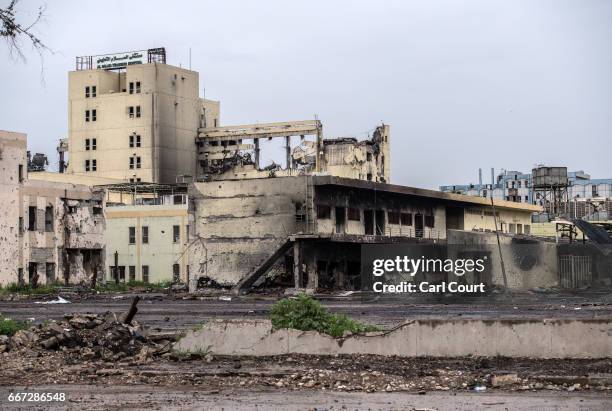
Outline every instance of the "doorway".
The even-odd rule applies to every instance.
[[[336,233],[340,233],[341,234],[345,233],[346,211],[344,207],[335,207],[335,229]]]
[[[415,237],[419,238],[423,238],[424,232],[424,224],[423,215],[419,213],[420,214],[415,214],[414,218],[415,232]]]
[[[374,233],[374,214],[373,210],[364,210],[364,221],[365,235],[373,235]]]
[[[38,274],[37,272],[38,268],[38,264],[35,262],[30,262],[28,266],[28,277],[30,286],[35,287],[37,287],[38,283]]]
[[[385,235],[385,211],[383,210],[376,210],[375,220],[376,224],[376,235]]]

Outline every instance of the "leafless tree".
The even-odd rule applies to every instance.
[[[26,60],[22,50],[22,40],[29,41],[33,47],[39,54],[42,60],[43,53],[47,51],[51,51],[49,47],[32,31],[33,27],[43,19],[46,6],[44,5],[40,6],[33,21],[26,25],[18,22],[18,13],[16,9],[19,0],[11,0],[9,4],[5,8],[0,7],[0,38],[4,38],[7,42],[12,55],[17,55],[21,60]]]

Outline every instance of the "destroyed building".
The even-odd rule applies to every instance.
[[[0,131],[0,162],[2,170],[2,191],[0,197],[0,230],[2,241],[0,264],[0,281],[3,285],[14,283],[36,285],[60,282],[67,284],[85,283],[89,285],[102,278],[104,262],[105,233],[104,198],[103,193],[88,186],[32,180],[28,179],[26,150],[27,142],[25,134]]]
[[[189,249],[193,277],[190,285],[193,289],[199,276],[239,289],[247,288],[272,268],[291,276],[287,285],[296,288],[316,288],[321,286],[355,288],[360,274],[360,245],[365,244],[409,241],[434,244],[446,242],[448,230],[496,231],[490,202],[483,198],[465,196],[409,187],[331,176],[307,175],[285,177],[197,182],[189,186],[196,235],[201,241],[193,243]],[[501,230],[507,233],[511,224],[529,227],[531,213],[540,208],[536,206],[496,200],[495,207]]]
[[[197,180],[205,181],[212,180],[240,179],[302,175],[308,173],[324,173],[349,178],[380,182],[390,182],[390,130],[388,124],[376,127],[371,138],[361,141],[351,137],[330,139],[324,139],[322,122],[316,120],[204,128],[200,129],[196,142],[198,150],[198,168]],[[261,165],[261,140],[271,140],[277,138],[284,139],[285,156],[284,165],[273,163],[265,167]],[[299,137],[297,144],[291,138]]]

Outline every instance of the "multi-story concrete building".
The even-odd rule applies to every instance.
[[[104,194],[88,186],[28,179],[26,153],[27,140],[25,134],[0,131],[0,210],[0,284],[16,283],[36,285],[58,281],[66,283],[93,283],[102,278],[105,222],[103,212]]]
[[[108,268],[106,281],[114,281],[117,274],[119,282],[138,281],[153,283],[176,281],[187,282],[189,274],[189,257],[186,251],[190,241],[190,217],[188,210],[187,190],[185,186],[177,185],[170,186],[152,184],[138,186],[136,194],[131,185],[110,185],[105,187],[107,192],[106,211],[106,237],[107,241],[106,258]]]
[[[199,96],[199,76],[197,72],[165,64],[165,50],[161,56],[159,49],[133,53],[128,57],[139,56],[144,59],[124,64],[108,64],[104,62],[125,59],[127,55],[118,55],[77,58],[77,70],[69,72],[68,101],[68,146],[69,160],[67,172],[137,182],[174,183],[177,175],[196,175],[196,150],[194,141],[200,127],[215,127],[219,125],[219,102],[204,99]]]

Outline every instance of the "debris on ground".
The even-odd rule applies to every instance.
[[[538,359],[493,357],[433,358],[429,357],[409,358],[367,355],[288,355],[264,357],[224,357],[208,351],[184,354],[171,349],[178,333],[214,316],[242,315],[255,309],[255,316],[267,316],[271,304],[260,298],[244,301],[233,296],[231,311],[215,297],[197,297],[200,301],[196,304],[168,296],[142,295],[141,309],[156,307],[147,313],[148,328],[141,325],[136,301],[129,305],[130,294],[122,294],[125,300],[113,300],[113,294],[102,297],[91,295],[91,310],[100,310],[100,300],[112,305],[118,312],[65,314],[64,310],[75,309],[77,305],[54,305],[14,304],[21,312],[22,318],[35,314],[37,319],[56,318],[35,326],[27,323],[25,328],[0,337],[1,385],[8,386],[68,385],[97,386],[121,386],[128,390],[138,385],[152,385],[156,387],[191,387],[208,392],[234,392],[239,389],[267,392],[271,389],[347,392],[409,392],[425,395],[433,391],[465,392],[474,395],[491,395],[497,392],[553,391],[558,392],[601,392],[604,396],[612,393],[612,359]],[[534,310],[566,316],[608,315],[610,307],[606,305],[589,305],[580,310],[560,310],[558,301],[545,307],[521,306],[517,315],[529,314]],[[343,310],[366,321],[375,318],[365,313],[374,308],[340,300],[338,306],[356,306],[355,311]],[[391,316],[398,312],[403,316],[410,310],[392,310],[376,305],[376,312]],[[472,312],[489,310],[488,306],[469,305]],[[463,306],[445,308],[463,314],[467,308]],[[506,315],[514,309],[512,304],[500,308]],[[418,306],[419,313],[431,309],[427,306]],[[563,302],[573,308],[577,301]]]
[[[60,296],[58,296],[56,300],[44,301],[38,301],[34,303],[36,304],[70,304],[71,302],[65,299]]]
[[[8,341],[7,348],[11,353],[22,354],[24,350],[30,352],[51,351],[60,351],[74,354],[76,359],[100,359],[108,361],[114,361],[133,356],[138,362],[145,363],[150,357],[170,352],[172,340],[163,340],[149,338],[145,329],[133,319],[137,311],[136,305],[140,297],[135,297],[129,311],[119,317],[115,314],[109,312],[103,315],[93,314],[66,314],[63,321],[52,321],[32,327],[26,330],[18,330]]]

